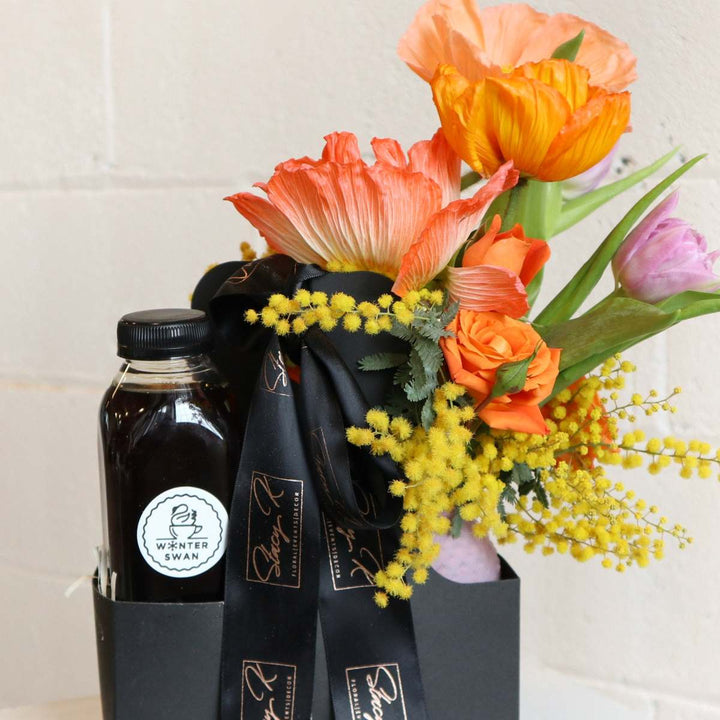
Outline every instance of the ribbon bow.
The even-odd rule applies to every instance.
[[[220,706],[222,720],[308,720],[312,713],[318,609],[323,635],[335,720],[427,720],[409,603],[394,600],[382,611],[374,602],[374,574],[391,558],[397,546],[396,524],[402,509],[400,500],[388,495],[387,485],[400,474],[393,461],[347,445],[345,427],[365,424],[366,410],[383,402],[391,379],[387,373],[360,373],[357,360],[372,352],[397,351],[402,342],[386,334],[372,337],[335,331],[326,335],[313,327],[301,337],[281,340],[273,333],[244,323],[245,309],[263,307],[272,293],[292,294],[299,287],[330,293],[349,290],[357,300],[375,299],[390,287],[387,278],[371,273],[329,274],[312,265],[300,265],[287,256],[277,255],[250,263],[226,263],[210,270],[200,282],[193,297],[193,306],[208,311],[217,331],[213,358],[236,391],[239,416],[244,419],[244,439],[230,513],[227,549]],[[300,385],[290,380],[286,356],[300,366]]]

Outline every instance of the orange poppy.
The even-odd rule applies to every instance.
[[[433,95],[447,140],[458,155],[480,174],[488,176],[510,159],[522,174],[545,181],[559,181],[578,175],[593,166],[607,155],[628,126],[630,115],[630,96],[629,92],[611,93],[589,84],[589,70],[565,60],[546,60],[538,63],[528,63],[504,75],[471,82],[453,66],[440,65],[432,82]]]
[[[489,76],[500,76],[506,71],[524,64],[548,59],[560,45],[586,31],[575,61],[589,70],[591,84],[612,92],[621,91],[636,79],[636,59],[627,44],[596,25],[570,14],[546,15],[525,4],[507,4],[479,9],[473,0],[429,0],[421,8],[399,44],[398,53],[411,69],[428,82],[432,80],[438,65],[452,64],[472,83]]]
[[[441,130],[431,140],[418,142],[405,154],[396,140],[375,138],[372,142],[376,162],[371,165],[362,160],[356,136],[350,133],[328,134],[322,159],[299,158],[281,163],[267,183],[256,184],[268,197],[242,192],[227,198],[260,232],[274,251],[287,254],[302,263],[314,263],[324,268],[348,270],[371,270],[397,279],[394,291],[401,295],[422,287],[444,269],[453,255],[477,226],[494,199],[517,183],[519,173],[507,162],[472,197],[460,199],[460,160],[447,143]],[[502,308],[506,298],[506,287],[488,288]],[[417,261],[410,269],[400,270],[410,253]]]

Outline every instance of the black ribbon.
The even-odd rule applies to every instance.
[[[275,256],[250,263],[226,263],[208,272],[196,289],[192,306],[208,310],[216,329],[215,361],[236,390],[239,417],[245,433],[230,515],[227,553],[221,688],[221,720],[308,720],[311,716],[318,609],[325,644],[330,691],[336,720],[423,720],[427,718],[409,603],[393,600],[385,610],[375,606],[373,574],[391,558],[397,546],[396,526],[402,503],[388,494],[387,485],[400,474],[393,461],[347,445],[345,427],[365,424],[366,410],[382,403],[392,378],[386,373],[359,373],[357,361],[368,353],[403,350],[399,341],[386,334],[373,337],[336,331],[326,334],[313,327],[299,339],[293,336],[281,342],[274,333],[243,322],[246,309],[263,307],[272,293],[292,294],[300,287],[330,294],[343,290],[359,300],[373,300],[390,288],[388,279],[371,273],[329,274],[312,265],[299,265],[286,256]],[[286,358],[299,366],[300,385],[291,381]]]

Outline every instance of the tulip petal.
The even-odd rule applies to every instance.
[[[481,175],[488,176],[497,170],[504,161],[490,121],[486,98],[485,88],[487,80],[473,85],[452,66],[444,65],[439,67],[432,81],[433,96],[445,135],[449,143],[456,153]]]
[[[494,199],[503,192],[517,184],[519,175],[510,162],[502,166],[472,198],[456,200],[432,216],[416,242],[409,249],[403,259],[393,288],[394,292],[402,297],[411,290],[421,288],[444,268],[457,250],[480,221]]]
[[[242,192],[224,199],[232,202],[235,207],[259,232],[264,237],[270,248],[277,252],[286,254],[303,263],[310,263],[323,264],[323,258],[313,251],[287,217],[267,200],[247,192]]]
[[[637,251],[643,247],[659,225],[671,216],[679,203],[679,191],[677,190],[672,193],[655,208],[632,230],[613,257],[612,264],[613,272],[616,277],[621,273],[624,267]]]
[[[604,158],[626,130],[630,119],[630,94],[626,92],[615,94],[610,94],[598,89],[587,103],[573,114],[568,123],[554,140],[537,172],[538,179],[549,181],[562,180],[585,171]]]
[[[518,168],[530,175],[536,175],[553,143],[571,115],[568,102],[558,90],[537,80],[515,77],[489,78],[484,82],[486,88],[482,101],[487,109],[486,121],[494,131],[501,157],[512,158]]]
[[[441,128],[439,129],[431,139],[415,143],[408,152],[410,170],[421,173],[435,181],[442,191],[442,205],[446,205],[460,197],[461,165],[460,157],[452,150]]]
[[[453,267],[447,268],[446,288],[453,299],[459,301],[462,309],[497,312],[516,318],[522,317],[529,309],[527,294],[523,285],[517,274],[506,268],[489,265],[479,265],[471,267]]]
[[[372,138],[371,143],[377,162],[383,162],[397,168],[404,169],[407,165],[407,160],[400,144],[397,140],[386,138]]]

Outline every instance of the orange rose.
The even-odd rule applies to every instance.
[[[440,341],[453,381],[465,387],[476,402],[479,417],[492,428],[546,435],[547,430],[539,404],[550,394],[559,371],[560,350],[548,348],[530,324],[497,313],[460,310],[448,328],[454,335]],[[535,357],[530,363],[525,384],[521,391],[490,399],[498,368],[505,364],[528,359],[535,351],[539,347]]]
[[[463,254],[462,267],[451,267],[446,270],[446,286],[451,296],[458,301],[463,309],[501,312],[515,318],[521,317],[530,309],[525,289],[550,257],[550,249],[545,240],[526,238],[521,224],[516,224],[510,231],[499,233],[502,222],[499,215],[495,215],[488,231]],[[512,283],[509,290],[506,284],[501,284],[501,279]],[[490,289],[497,290],[492,295]]]

